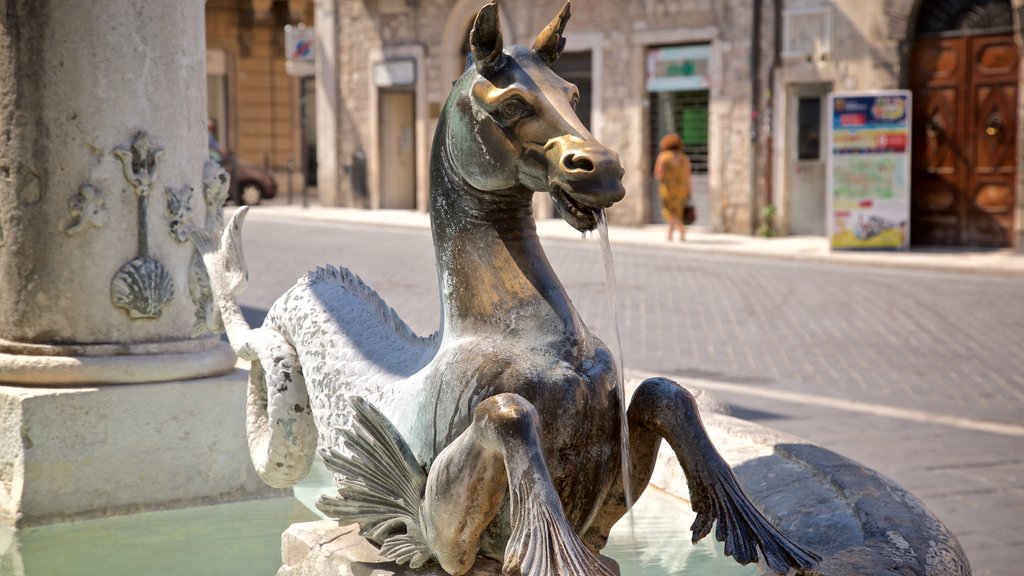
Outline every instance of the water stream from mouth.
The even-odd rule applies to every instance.
[[[620,446],[622,473],[622,479],[626,509],[626,517],[633,549],[637,549],[637,541],[635,531],[635,524],[632,511],[633,506],[631,470],[629,451],[629,435],[627,415],[626,393],[624,383],[624,365],[622,353],[621,336],[617,310],[617,283],[608,232],[607,218],[603,210],[598,212],[597,225],[603,259],[607,299],[615,334],[614,340],[611,344],[614,362],[616,363],[617,387],[620,410]]]

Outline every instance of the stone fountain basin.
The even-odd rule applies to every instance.
[[[697,399],[706,428],[720,453],[729,462],[749,498],[769,519],[795,539],[825,557],[816,570],[800,576],[870,575],[875,576],[959,576],[971,574],[969,563],[957,539],[915,496],[884,476],[852,460],[791,435],[730,416],[728,407],[713,395],[680,379]],[[360,537],[355,526],[339,526],[334,521],[295,523],[282,535],[283,564],[277,576],[321,576],[343,574],[444,576],[439,568],[413,572],[379,558],[374,547]],[[688,500],[687,484],[680,465],[666,442],[662,444],[651,485],[671,495]],[[495,561],[481,560],[469,576],[500,575],[501,567]],[[642,380],[638,374],[626,383],[629,395]],[[679,525],[679,530],[688,531],[689,526]]]

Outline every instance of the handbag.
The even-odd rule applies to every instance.
[[[684,207],[683,220],[683,225],[691,225],[696,219],[696,212],[695,208],[691,202],[688,200]]]

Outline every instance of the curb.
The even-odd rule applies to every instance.
[[[953,272],[970,272],[1010,276],[1024,275],[1024,254],[1015,253],[1012,249],[986,250],[951,249],[947,250],[882,251],[831,251],[824,237],[796,236],[765,238],[737,234],[709,232],[705,229],[691,228],[686,242],[669,242],[665,240],[663,225],[652,224],[641,227],[609,226],[609,237],[614,246],[639,246],[698,254],[725,255],[846,265]],[[259,206],[250,212],[249,217],[282,218],[372,226],[429,229],[430,221],[428,213],[405,210],[370,210],[313,206],[309,208],[293,205],[271,205]],[[543,240],[578,240],[581,234],[557,218],[537,221],[537,233]]]

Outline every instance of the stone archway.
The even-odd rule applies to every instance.
[[[1016,243],[1017,171],[1018,108],[1020,100],[1019,49],[1014,39],[1012,6],[1009,0],[934,0],[918,5],[912,25],[913,46],[908,58],[909,86],[914,93],[911,239],[917,245],[1004,247]]]

